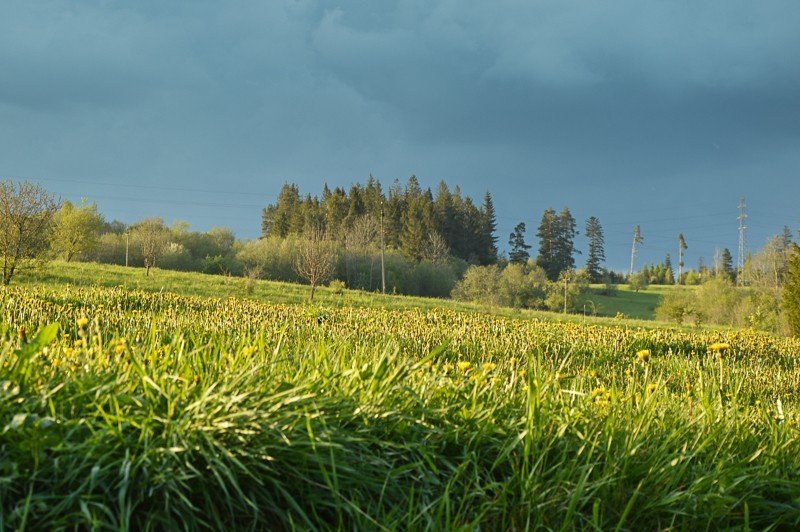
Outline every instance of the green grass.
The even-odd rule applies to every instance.
[[[603,529],[796,529],[800,524],[800,434],[796,394],[800,381],[796,363],[800,343],[744,331],[654,329],[521,319],[447,309],[399,309],[293,304],[267,304],[238,297],[179,296],[168,292],[25,282],[0,292],[0,529],[383,529],[432,530]]]
[[[593,285],[590,293],[587,297],[587,313],[596,311],[598,315],[613,317],[619,314],[629,318],[644,320],[655,320],[655,310],[664,294],[677,290],[694,290],[694,287],[689,287],[670,285],[651,285],[647,289],[636,292],[632,290],[626,285],[620,285],[616,287],[616,292],[612,297],[601,293],[603,285]]]
[[[138,289],[153,292],[170,292],[183,295],[219,298],[232,297],[245,298],[264,303],[295,304],[308,304],[310,286],[281,282],[258,280],[249,291],[247,279],[242,278],[155,269],[147,277],[143,268],[137,268],[89,263],[53,261],[41,269],[27,272],[14,278],[11,285],[44,286],[114,287],[122,286],[128,289]],[[608,297],[590,294],[589,299],[598,303],[598,316],[593,316],[591,304],[587,305],[586,314],[567,314],[487,306],[444,299],[391,295],[346,289],[340,293],[323,286],[317,289],[315,300],[316,305],[335,307],[382,308],[392,310],[423,309],[427,310],[440,309],[485,313],[511,318],[552,320],[605,325],[618,325],[623,323],[631,327],[657,327],[667,325],[655,322],[651,306],[668,286],[637,293],[627,290],[627,286],[620,286],[616,296]],[[620,311],[625,319],[615,318]]]

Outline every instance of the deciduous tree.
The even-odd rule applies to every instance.
[[[75,256],[93,251],[99,243],[99,235],[104,223],[102,216],[98,213],[96,204],[87,204],[85,198],[78,207],[66,199],[54,218],[54,228],[51,238],[51,245],[53,250],[69,263]]]
[[[793,335],[800,336],[800,247],[793,242],[790,247],[791,252],[789,262],[784,288],[782,295],[782,304],[786,319]]]
[[[167,244],[167,231],[161,218],[150,218],[139,222],[136,226],[136,231],[140,240],[146,276],[149,276],[150,269],[155,266],[156,262],[162,255]]]
[[[319,227],[312,227],[307,231],[304,239],[301,243],[295,264],[295,268],[299,276],[308,281],[311,286],[310,301],[314,298],[316,287],[330,279],[334,273],[336,261],[336,254],[331,242],[327,239],[324,231]]]
[[[27,181],[16,183],[10,180],[0,181],[0,255],[3,265],[3,284],[8,285],[15,273],[34,266],[46,257],[54,218],[59,208],[59,202],[41,186],[33,184]]]

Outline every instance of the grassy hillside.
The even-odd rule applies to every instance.
[[[748,332],[653,329],[509,318],[476,312],[267,304],[236,297],[178,296],[148,284],[149,291],[98,287],[91,277],[101,276],[113,285],[125,272],[80,265],[59,265],[49,284],[22,283],[0,291],[0,529],[173,529],[506,530],[539,529],[649,530],[796,529],[800,524],[800,460],[798,342]],[[188,290],[235,289],[233,280],[157,274],[157,283]],[[264,283],[263,298],[292,287]],[[69,280],[83,271],[80,287]]]
[[[87,263],[54,261],[42,269],[29,272],[14,278],[12,285],[58,286],[62,285],[112,287],[121,286],[153,292],[165,291],[183,295],[220,298],[229,297],[245,298],[265,303],[304,304],[308,302],[309,287],[297,284],[258,280],[248,287],[248,280],[243,278],[154,269],[148,278],[142,268]],[[627,326],[655,327],[661,324],[645,321],[654,319],[653,309],[662,292],[656,289],[634,293],[622,285],[614,297],[590,294],[589,298],[597,303],[598,317],[593,317],[591,304],[587,305],[586,314],[565,315],[558,313],[491,307],[442,299],[392,295],[349,290],[338,292],[325,287],[318,288],[314,303],[321,306],[382,308],[398,310],[417,309],[445,309],[469,312],[484,312],[507,317],[530,318],[600,324],[620,325],[621,321],[615,318],[619,312],[625,315]]]

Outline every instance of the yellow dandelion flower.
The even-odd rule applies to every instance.
[[[606,389],[602,387],[601,387],[594,389],[591,393],[592,398],[596,398],[605,394],[606,393]]]
[[[89,319],[85,317],[82,317],[77,319],[77,323],[78,327],[82,328],[86,328],[87,327],[89,323]]]
[[[652,383],[648,385],[647,390],[650,393],[652,393],[656,391],[657,387],[658,386],[654,383]]]
[[[644,349],[636,352],[636,356],[641,360],[645,362],[649,360],[651,353],[649,349]]]
[[[484,363],[483,366],[484,371],[489,372],[493,370],[496,366],[496,364],[491,362],[486,362],[488,363]]]
[[[722,352],[727,350],[730,349],[730,344],[726,342],[718,342],[710,345],[709,348],[711,351],[718,352]]]
[[[466,361],[459,361],[457,365],[461,371],[467,371],[471,368],[472,364],[473,363]]]

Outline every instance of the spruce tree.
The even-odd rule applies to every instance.
[[[556,239],[556,254],[555,256],[557,268],[555,275],[557,279],[562,271],[566,271],[573,270],[575,266],[574,254],[576,253],[574,246],[574,237],[579,233],[576,229],[576,221],[566,206],[559,216],[557,227],[558,231]]]
[[[728,248],[724,248],[721,255],[721,266],[723,275],[727,276],[730,280],[735,281],[736,272],[734,271],[732,256],[730,251]]]
[[[602,281],[603,273],[602,264],[605,260],[604,247],[604,237],[602,227],[597,217],[592,216],[586,220],[585,235],[589,240],[588,255],[586,265],[586,270],[592,283],[598,283]]]
[[[536,262],[545,272],[548,278],[552,281],[557,280],[559,271],[556,259],[557,237],[559,229],[559,220],[556,212],[552,209],[547,209],[543,215],[537,233],[539,240],[539,251]]]
[[[672,267],[671,258],[668,252],[664,261],[665,273],[665,284],[674,284],[675,280],[674,273]]]
[[[530,256],[528,250],[532,247],[525,243],[524,234],[526,230],[526,226],[524,222],[518,223],[509,237],[509,244],[511,248],[509,255],[509,262],[511,263],[526,264]]]
[[[484,197],[484,202],[480,212],[481,212],[480,240],[482,245],[481,256],[481,264],[487,265],[496,263],[498,251],[497,248],[497,238],[495,234],[497,226],[496,219],[496,214],[491,195],[487,190]]]

